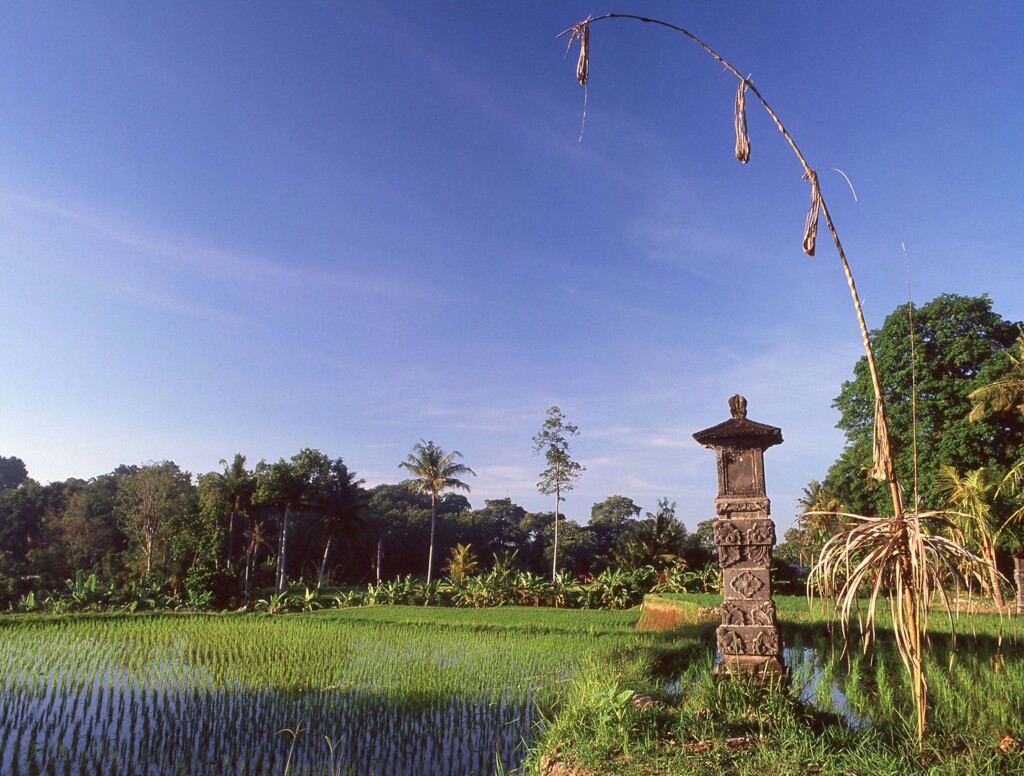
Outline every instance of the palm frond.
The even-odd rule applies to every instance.
[[[912,647],[913,639],[908,631],[927,624],[927,607],[906,607],[902,603],[909,593],[923,602],[928,602],[932,591],[939,590],[952,626],[953,613],[945,592],[945,583],[950,580],[959,585],[970,579],[984,580],[990,564],[968,549],[962,532],[944,510],[893,517],[871,517],[848,513],[840,513],[851,525],[827,541],[808,578],[808,592],[818,591],[823,597],[835,599],[837,613],[845,635],[861,592],[866,588],[869,592],[868,612],[862,624],[865,651],[875,634],[875,619],[878,600],[884,588],[893,592],[889,599],[893,616],[896,641],[901,658],[909,670],[921,658]],[[917,626],[911,619],[919,619]]]

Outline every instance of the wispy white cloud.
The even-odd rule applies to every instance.
[[[320,295],[341,292],[375,295],[413,300],[432,298],[432,292],[421,283],[411,284],[400,278],[387,277],[354,270],[349,265],[342,269],[323,269],[264,257],[201,242],[190,235],[155,235],[152,230],[108,214],[97,213],[81,205],[61,203],[0,187],[0,200],[7,208],[55,223],[65,231],[82,235],[108,249],[102,252],[103,261],[131,265],[136,271],[144,264],[153,272],[164,275],[174,272],[184,272],[191,276],[200,276],[230,290],[233,294],[290,291]],[[137,293],[138,300],[161,305],[166,309],[187,309],[189,305],[180,299],[158,300],[155,291],[147,296]],[[170,297],[179,292],[165,288],[164,297]]]
[[[224,309],[185,298],[178,294],[163,292],[151,287],[146,287],[124,281],[107,282],[101,279],[99,283],[114,297],[131,305],[170,313],[174,315],[208,321],[212,323],[232,325],[242,325],[246,320],[244,316]]]

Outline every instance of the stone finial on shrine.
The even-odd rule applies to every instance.
[[[722,572],[723,603],[721,609],[722,623],[717,632],[717,646],[720,658],[716,673],[753,675],[759,678],[782,676],[782,645],[772,595],[770,568],[775,536],[774,522],[769,519],[770,503],[766,493],[763,458],[764,450],[783,442],[780,428],[748,420],[746,398],[736,394],[729,401],[731,419],[693,434],[695,440],[716,453],[718,476],[718,494],[715,500],[714,536]]]

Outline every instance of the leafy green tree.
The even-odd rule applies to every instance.
[[[521,525],[527,513],[524,508],[516,504],[509,498],[485,500],[484,508],[464,514],[463,519],[469,522],[468,531],[462,536],[461,541],[472,541],[475,547],[481,548],[481,554],[485,557],[504,554],[511,555],[522,550],[528,538]]]
[[[796,525],[785,532],[783,541],[774,553],[776,557],[801,569],[809,568],[828,539],[846,526],[846,521],[840,513],[845,511],[844,507],[832,493],[828,487],[817,480],[812,480],[803,489],[802,496],[796,501],[799,509]]]
[[[599,571],[611,564],[613,551],[620,539],[636,521],[642,509],[630,499],[619,495],[612,495],[601,502],[595,503],[591,509],[591,516],[588,525],[594,536],[595,571]]]
[[[685,528],[676,516],[676,503],[663,498],[658,500],[658,507],[656,513],[647,512],[644,520],[639,522],[621,537],[615,548],[615,554],[618,567],[624,570],[635,570],[649,565],[659,571],[680,562],[687,547],[687,533]]]
[[[275,588],[279,594],[284,589],[289,570],[293,573],[306,570],[312,575],[325,568],[324,555],[330,555],[332,533],[353,514],[344,499],[355,495],[348,487],[356,485],[341,459],[332,459],[320,450],[305,447],[287,461],[283,459],[269,465],[261,461],[256,468],[256,500],[279,515]]]
[[[808,562],[815,558],[828,539],[846,526],[846,521],[840,513],[845,511],[843,506],[827,487],[817,480],[812,480],[803,489],[803,493],[797,502],[800,512],[797,519],[798,528],[804,533],[803,547],[807,555]]]
[[[557,525],[559,533],[558,553],[560,571],[575,576],[587,574],[592,564],[594,554],[593,533],[587,528],[582,526],[560,514],[556,523],[551,513],[541,513],[535,516],[543,529],[540,537],[543,548],[543,557],[547,566],[554,567],[554,555],[556,546],[554,538]]]
[[[0,456],[0,492],[15,488],[28,480],[28,472],[24,461],[16,457],[6,457]]]
[[[517,527],[520,538],[518,559],[522,568],[534,574],[541,575],[549,573],[551,565],[551,554],[554,525],[553,515],[549,513],[533,513],[527,512],[522,515]],[[559,515],[560,524],[564,525],[565,515]]]
[[[793,526],[784,532],[783,540],[775,549],[773,557],[794,567],[805,570],[809,568],[809,564],[813,557],[810,550],[807,533],[797,526]]]
[[[462,453],[456,450],[446,452],[432,441],[421,441],[415,444],[405,460],[398,466],[410,472],[415,477],[408,482],[409,489],[430,496],[431,506],[430,535],[427,574],[427,584],[432,581],[438,501],[443,491],[456,490],[470,491],[470,486],[458,478],[467,474],[475,476],[473,470],[455,460],[463,457]]]
[[[699,522],[696,530],[693,535],[691,540],[693,545],[698,549],[712,555],[716,554],[716,548],[714,540],[714,518],[710,518]]]
[[[51,526],[56,534],[53,538],[63,547],[69,573],[80,569],[91,572],[97,571],[102,560],[119,541],[119,532],[113,518],[113,492],[105,493],[98,487],[83,482],[80,487],[73,489],[68,498],[64,508]]]
[[[917,471],[921,508],[937,507],[944,501],[936,492],[935,483],[941,463],[963,472],[985,466],[999,478],[1019,459],[1024,448],[1024,416],[992,413],[974,424],[969,421],[972,391],[995,382],[1004,371],[1006,351],[1016,340],[1018,327],[992,311],[988,296],[973,297],[945,294],[913,310],[916,367],[916,406],[917,460],[915,465],[911,346],[907,308],[902,305],[887,317],[881,329],[871,333],[889,419],[890,439],[899,480],[909,489]],[[854,366],[854,379],[845,383],[833,405],[842,414],[837,426],[846,433],[846,448],[830,469],[823,485],[852,513],[871,515],[892,514],[889,490],[868,479],[866,472],[871,468],[874,397],[865,357]]]
[[[94,573],[111,583],[126,582],[130,563],[129,540],[119,525],[115,505],[116,496],[121,485],[127,478],[138,471],[138,467],[122,465],[113,471],[88,480],[70,479],[62,483],[52,483],[46,488],[60,492],[50,502],[44,518],[44,541],[46,545],[33,552],[33,565],[64,580],[78,571]]]
[[[430,499],[410,490],[407,481],[399,484],[381,484],[369,490],[369,503],[365,518],[366,536],[369,540],[370,574],[378,584],[386,576],[397,576],[410,573],[419,568],[420,561],[416,549],[423,544],[412,538],[421,533],[425,540],[429,534],[430,510]]]
[[[558,515],[563,492],[572,490],[586,468],[572,459],[569,438],[578,436],[578,427],[567,422],[566,417],[556,405],[547,410],[546,419],[540,430],[533,438],[533,455],[543,454],[548,467],[541,472],[537,488],[543,495],[555,495],[555,504],[553,524],[553,538],[551,555],[552,571],[552,581],[557,583],[559,532]]]
[[[38,548],[43,539],[44,525],[44,517],[49,511],[63,508],[63,486],[44,486],[30,479],[21,487],[8,489],[0,493],[0,549],[9,554],[11,563],[18,565],[25,562],[33,549]]]
[[[172,582],[176,588],[187,581],[191,573],[193,579],[202,570],[210,574],[214,573],[222,559],[226,530],[226,526],[221,522],[219,512],[204,508],[201,498],[197,497],[186,504],[185,508],[171,517],[168,532],[168,542],[172,564],[170,570]],[[201,479],[197,494],[201,489],[202,480],[210,477],[205,474]]]
[[[121,482],[115,500],[115,509],[120,528],[141,553],[144,574],[149,575],[153,570],[154,560],[159,561],[167,548],[168,530],[174,519],[184,511],[193,495],[191,475],[183,471],[174,462],[166,461],[144,466]]]

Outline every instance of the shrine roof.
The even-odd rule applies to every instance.
[[[699,443],[705,446],[712,446],[717,442],[732,442],[745,438],[750,440],[753,445],[762,449],[775,445],[781,444],[783,440],[780,428],[749,420],[746,416],[746,401],[742,396],[736,395],[729,400],[732,417],[724,422],[694,433],[693,438]]]

